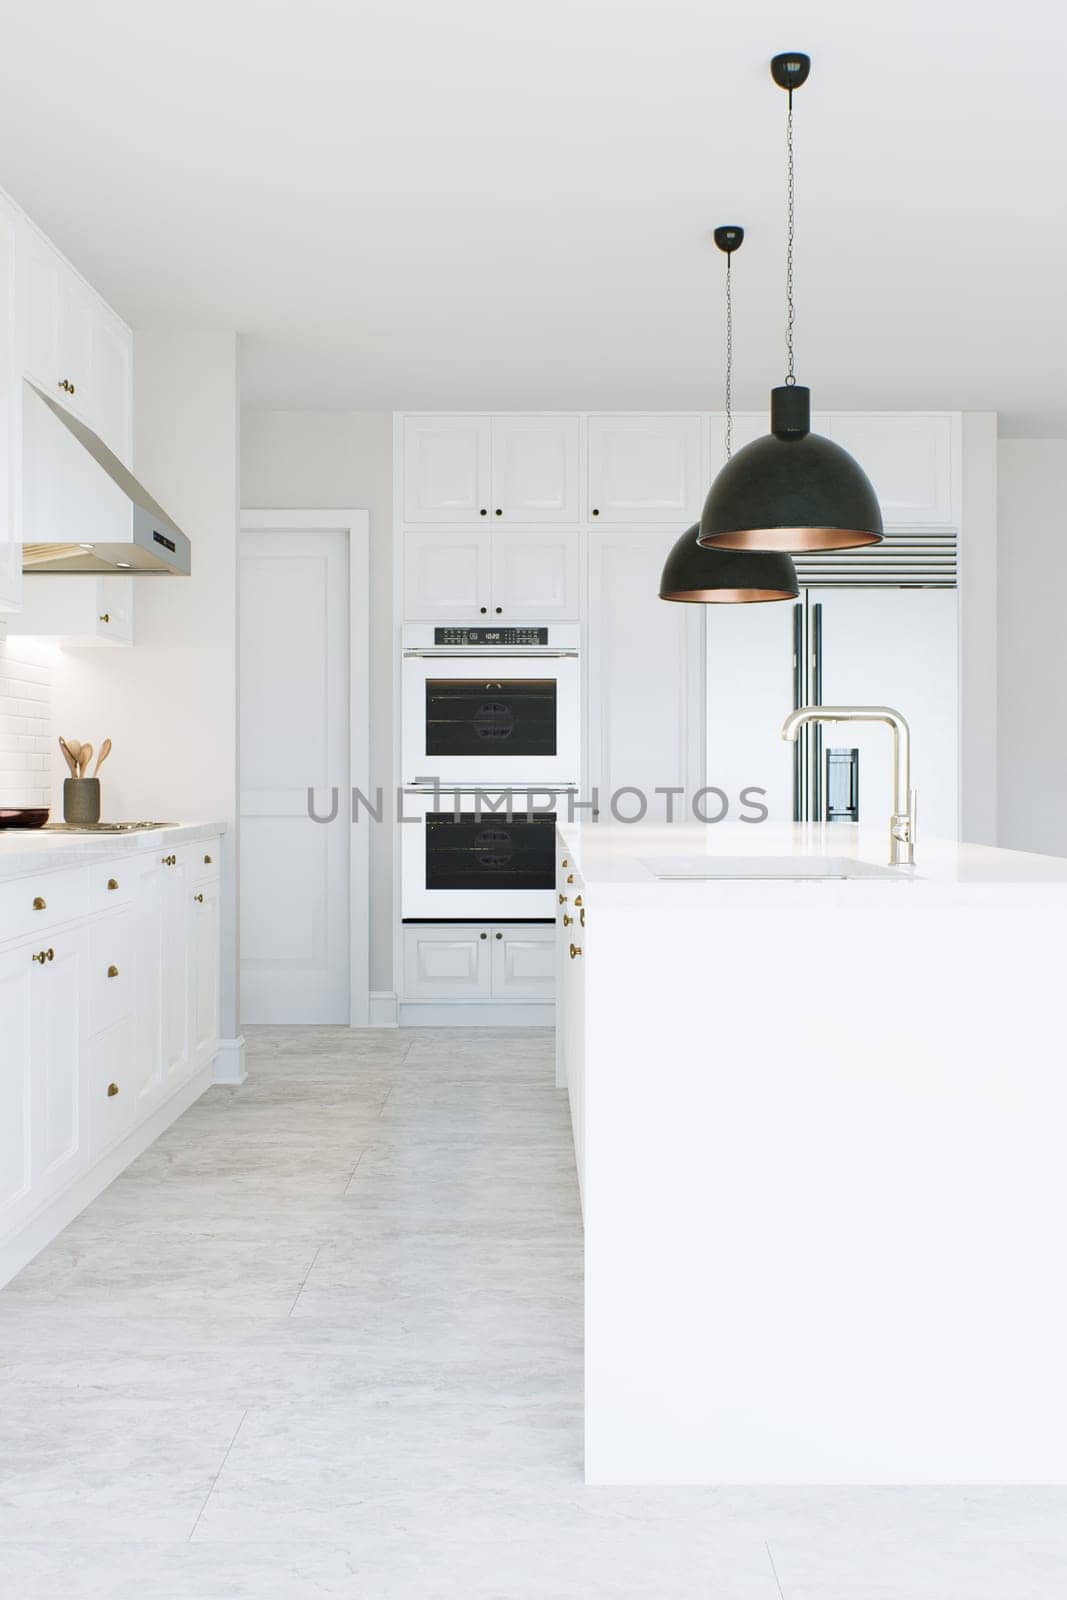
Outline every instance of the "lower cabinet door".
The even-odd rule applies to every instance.
[[[192,1032],[190,1013],[190,946],[191,892],[188,882],[188,870],[179,856],[177,864],[163,864],[161,883],[161,991],[162,1077],[164,1090],[178,1087],[190,1071]]]
[[[552,1001],[555,991],[555,931],[552,925],[539,926],[505,926],[493,929],[491,941],[492,977],[492,998],[500,1000],[531,1001]]]
[[[136,1047],[137,1083],[134,1092],[142,1115],[148,1114],[152,1102],[161,1096],[163,1060],[162,1019],[163,943],[163,875],[168,869],[156,862],[143,871],[137,883],[136,922]]]
[[[475,925],[456,924],[445,926],[406,925],[403,931],[405,998],[410,1001],[476,1001],[489,999],[491,986],[490,933],[488,928]]]
[[[86,1071],[87,1007],[86,1003],[87,935],[84,927],[52,934],[50,943],[25,954],[31,963],[31,1175],[34,1208],[45,1203],[79,1176],[89,1165]]]
[[[31,1100],[32,1078],[31,1041],[31,983],[36,974],[31,958],[34,947],[22,944],[0,957],[0,1239],[19,1226],[31,1207]]]
[[[136,1068],[137,1034],[135,1017],[127,1016],[93,1038],[89,1046],[88,1086],[90,1151],[94,1161],[124,1137],[134,1126],[140,1109]]]
[[[219,991],[219,885],[216,879],[199,883],[193,893],[190,926],[191,940],[193,1055],[194,1066],[199,1067],[214,1057],[218,1038]]]

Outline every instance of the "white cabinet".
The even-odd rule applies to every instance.
[[[35,1205],[46,1203],[88,1166],[88,1103],[84,1085],[87,1031],[86,996],[87,936],[84,927],[72,926],[43,935],[36,950],[25,950],[26,961],[31,962],[30,1051],[32,1086],[31,1121],[31,1181]]]
[[[134,580],[118,576],[38,575],[27,574],[24,586],[22,608],[8,619],[8,632],[12,635],[31,635],[57,638],[74,645],[116,644],[129,646],[133,643]]]
[[[0,194],[0,612],[16,610],[20,602],[22,584],[20,530],[21,484],[18,371],[12,352],[16,337],[14,284],[16,269],[17,212]]]
[[[680,529],[699,515],[705,488],[702,470],[702,418],[697,415],[591,415],[588,426],[588,499],[590,519],[603,523],[664,524]]]
[[[404,966],[405,994],[408,999],[431,1000],[477,1001],[489,999],[492,974],[488,954],[489,928],[455,923],[454,925],[409,925],[404,928]]]
[[[655,794],[656,788],[675,787],[690,795],[703,783],[703,607],[662,602],[657,596],[663,559],[677,538],[674,532],[597,529],[590,533],[587,669],[589,692],[588,747],[589,783],[597,798],[601,821],[639,819],[640,798],[618,791],[636,788],[647,800],[646,821],[668,821],[668,797]],[[685,821],[684,800],[674,800],[673,820]],[[612,813],[613,796],[619,809]]]
[[[32,1072],[31,1047],[31,979],[35,971],[29,944],[20,944],[0,955],[0,1154],[0,1237],[20,1224],[31,1203],[31,1169],[30,1156]]]
[[[959,418],[947,413],[885,414],[833,414],[829,419],[829,436],[854,456],[875,485],[886,528],[926,530],[959,528]]]
[[[190,901],[187,863],[181,851],[168,853],[162,860],[161,899],[161,931],[162,975],[161,986],[162,1082],[164,1087],[182,1076],[190,1059],[192,1039],[192,1025],[190,1001],[190,953],[189,949]]]
[[[103,856],[89,865],[0,880],[0,1284],[120,1170],[113,1163],[93,1189],[95,1164],[128,1140],[129,1160],[148,1142],[146,1123],[180,1114],[209,1070],[218,1046],[219,949],[218,842],[215,838],[152,855],[135,850],[119,858]]]
[[[554,929],[549,924],[451,924],[406,924],[403,929],[404,997],[408,1002],[481,1002],[485,1001],[550,1002],[554,999],[555,973]]]
[[[499,527],[464,534],[443,530],[408,530],[404,535],[404,618],[414,621],[474,621],[488,617],[510,620],[570,620],[579,617],[581,536],[575,530],[520,529]]]
[[[552,1002],[555,992],[555,940],[553,927],[532,925],[526,927],[507,925],[493,929],[489,943],[491,958],[491,992],[495,1000],[536,1001]]]
[[[218,1037],[219,991],[219,928],[220,924],[219,885],[217,879],[198,879],[191,898],[191,988],[192,1052],[194,1062],[198,1067],[213,1058]]]
[[[412,416],[405,418],[403,434],[403,489],[404,521],[411,523],[472,523],[490,515],[490,449],[491,425],[489,417],[445,416]]]
[[[579,422],[577,416],[557,415],[493,416],[491,423],[491,507],[494,521],[537,523],[577,523],[579,516]]]
[[[577,524],[579,516],[579,419],[573,414],[525,414],[493,416],[407,416],[403,428],[403,521],[409,524],[474,524],[480,521]]]

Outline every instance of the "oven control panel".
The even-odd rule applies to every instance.
[[[497,646],[504,647],[527,646],[547,646],[549,642],[549,630],[545,627],[486,628],[434,627],[434,644],[446,646]]]

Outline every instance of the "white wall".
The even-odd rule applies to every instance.
[[[999,503],[998,629],[999,633],[999,842],[1007,847],[1067,856],[1067,626],[1064,619],[1067,596],[1067,441],[1063,440],[1001,440],[998,453]]]
[[[241,419],[241,504],[244,509],[366,508],[370,518],[371,716],[371,785],[390,790],[393,778],[392,415],[384,412],[265,412],[245,410]],[[370,984],[379,993],[393,990],[392,863],[392,828],[374,826],[371,839]]]
[[[188,535],[192,546],[192,577],[135,579],[135,645],[132,650],[106,647],[59,650],[53,666],[53,727],[99,745],[109,735],[115,748],[103,772],[102,813],[110,818],[223,821],[230,830],[223,849],[221,1033],[228,1039],[237,1034],[236,801],[236,567],[239,452],[236,337],[228,333],[170,332],[135,335],[134,471]],[[66,775],[57,751],[56,777]]]

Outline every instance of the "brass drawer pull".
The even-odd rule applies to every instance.
[[[119,976],[119,970],[116,965],[108,965],[107,972],[107,976],[110,980]]]
[[[47,904],[43,897],[39,896],[35,896],[32,903],[34,911],[39,911],[47,909]]]
[[[585,923],[585,910],[583,907],[580,911],[580,924],[584,929]]]
[[[113,878],[109,878],[107,882],[107,891],[114,891],[119,889],[119,883],[117,879]]]
[[[76,394],[76,389],[75,385],[65,378],[59,381],[58,386],[67,393],[71,395]]]
[[[573,959],[582,954],[582,949],[571,942],[569,949],[570,949],[570,957]]]
[[[113,1097],[118,1095],[119,1091],[119,1086],[113,1082],[108,1085],[107,1092],[107,1097]]]
[[[200,904],[203,904],[204,900],[204,896],[203,893],[197,893],[194,897],[195,901]]]

